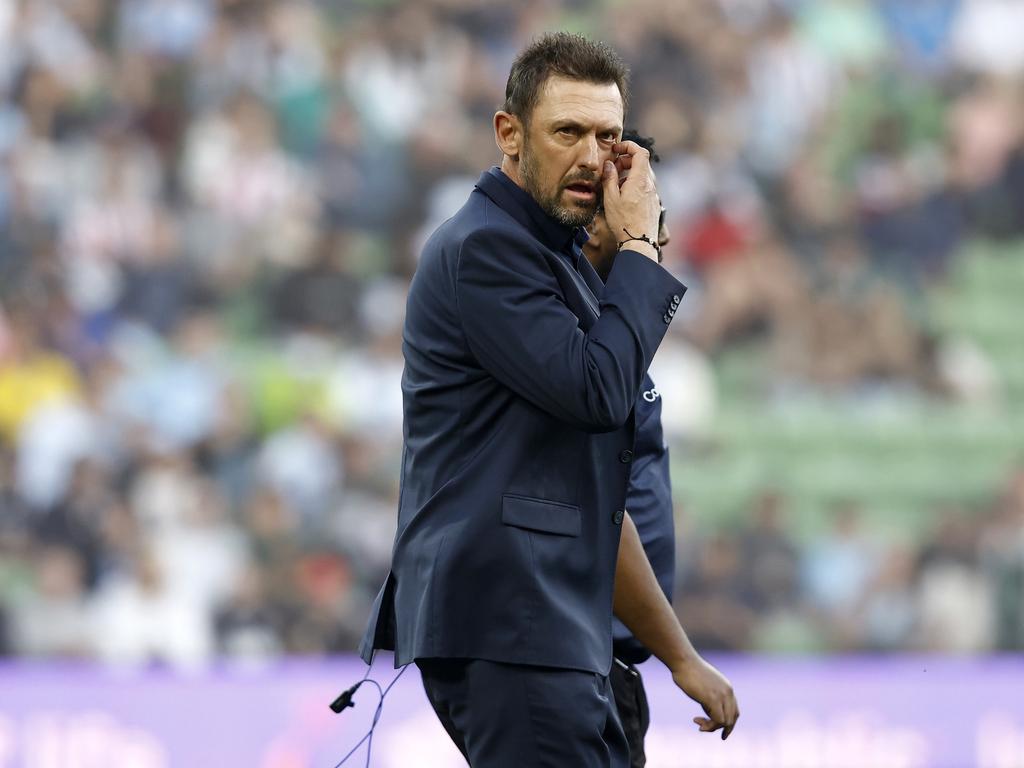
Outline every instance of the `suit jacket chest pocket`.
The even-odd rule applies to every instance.
[[[501,519],[504,524],[538,532],[573,537],[579,536],[581,528],[581,511],[579,506],[511,494],[505,494],[502,499],[502,514]]]

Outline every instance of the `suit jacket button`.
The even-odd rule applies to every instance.
[[[616,510],[612,516],[612,520],[615,525],[621,525],[623,521],[624,517],[624,510]]]
[[[663,320],[665,324],[670,324],[672,319],[671,316],[666,313],[666,314],[663,315]]]
[[[619,461],[622,463],[629,463],[633,457],[633,453],[630,449],[626,449],[621,451],[619,455]]]
[[[681,297],[678,295],[673,295],[671,301],[672,305],[677,305],[681,302]]]

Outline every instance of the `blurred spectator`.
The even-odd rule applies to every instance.
[[[12,329],[5,356],[0,359],[0,433],[9,443],[13,441],[29,416],[42,404],[66,397],[77,391],[79,384],[78,374],[69,360],[57,353],[41,346],[37,331],[27,317],[15,319],[11,323]]]
[[[123,265],[123,286],[117,310],[126,317],[143,321],[159,332],[167,334],[180,324],[186,311],[193,307],[198,297],[191,266],[181,257],[181,237],[177,219],[163,212],[155,212],[152,224],[152,239],[146,252],[139,254],[139,258]]]
[[[995,643],[995,597],[993,588],[985,573],[977,568],[977,531],[960,510],[946,510],[933,532],[931,540],[924,545],[921,557],[920,600],[922,642],[926,650],[964,653],[991,650]]]
[[[994,586],[996,618],[995,635],[998,650],[1011,651],[1024,647],[1024,469],[1018,469],[1013,475],[997,505],[991,522],[982,533],[980,543],[982,561],[989,579]]]
[[[199,508],[202,503],[201,479],[187,455],[180,452],[152,453],[139,465],[129,492],[129,500],[134,515],[146,532],[156,536],[179,529],[187,519],[199,516]]]
[[[958,63],[968,68],[1003,74],[1019,74],[1024,68],[1024,51],[1017,45],[1011,30],[1019,29],[1024,20],[1024,7],[1013,0],[961,0],[961,8],[952,31],[953,50]]]
[[[796,21],[779,7],[772,11],[769,19],[762,29],[759,43],[749,56],[750,103],[749,116],[751,123],[748,151],[754,168],[762,175],[776,176],[791,164],[819,115],[827,108],[838,75],[834,63],[814,47],[814,38],[800,33]],[[819,23],[809,21],[812,29],[851,29],[848,24],[837,27],[828,22]],[[831,53],[835,53],[835,45],[830,41],[827,45]],[[817,17],[820,13],[814,7],[808,14]],[[836,6],[840,3],[819,3],[818,6]]]
[[[882,0],[877,4],[879,13],[886,25],[898,54],[907,66],[928,71],[941,70],[946,63],[948,56],[948,40],[962,0],[922,0],[911,5],[899,0]]]
[[[754,502],[752,523],[741,536],[741,552],[746,590],[750,596],[751,605],[760,615],[794,607],[800,598],[800,555],[799,548],[786,529],[784,510],[785,500],[778,492],[765,491]]]
[[[184,449],[207,438],[214,428],[226,383],[220,321],[210,313],[196,311],[177,325],[168,339],[155,338],[148,329],[133,328],[135,349],[125,348],[126,368],[111,384],[107,407],[115,412],[108,415],[146,431],[150,450],[171,452]]]
[[[875,386],[918,386],[924,391],[935,387],[938,374],[926,339],[911,323],[899,293],[872,273],[864,253],[852,239],[842,238],[826,244],[815,291],[788,302],[780,296],[775,338],[779,369],[794,381],[834,392],[851,392]]]
[[[756,616],[750,596],[745,586],[742,565],[742,552],[738,541],[723,532],[690,547],[692,566],[684,571],[677,590],[676,609],[694,646],[701,651],[738,650],[748,647]]]
[[[964,199],[965,217],[980,233],[997,238],[1019,237],[1024,231],[1024,131],[1024,100],[1015,81],[992,78],[979,78],[976,83],[953,103],[948,116],[951,162],[951,177],[956,190]]]
[[[341,455],[327,426],[317,417],[309,414],[301,421],[279,432],[266,441],[258,458],[260,473],[270,487],[274,488],[284,501],[299,514],[305,523],[314,524],[327,512],[327,506],[339,490],[342,482]]]
[[[851,628],[842,626],[841,620],[850,616],[853,609],[862,599],[877,562],[876,546],[864,530],[861,511],[854,502],[844,501],[833,506],[828,530],[811,542],[805,553],[802,566],[804,583],[811,601],[819,611],[844,632]]]
[[[218,650],[225,657],[241,661],[264,661],[276,658],[286,650],[282,635],[288,622],[287,611],[266,599],[263,573],[257,567],[248,567],[239,573],[230,595],[217,609],[214,618],[214,624]]]
[[[916,568],[915,553],[896,545],[885,553],[877,570],[869,583],[855,614],[855,620],[860,626],[859,646],[871,651],[892,652],[914,647],[918,628],[918,602],[916,592]]]
[[[365,617],[371,602],[361,600],[357,591],[353,588],[351,567],[345,557],[334,551],[315,548],[297,562],[294,585],[301,608],[288,627],[287,635],[290,648],[300,653],[313,654],[337,653],[356,646],[362,635],[358,619]]]
[[[104,445],[103,434],[104,426],[88,401],[77,398],[57,399],[36,408],[24,422],[19,432],[18,489],[23,499],[36,509],[47,510],[62,501],[70,489],[76,466],[85,461],[101,462],[110,458],[110,447]]]
[[[82,578],[86,587],[91,590],[98,584],[104,564],[104,543],[102,539],[102,519],[114,502],[108,472],[105,467],[93,460],[83,459],[76,464],[67,490],[55,505],[38,514],[33,522],[34,535],[41,544],[64,547],[75,552],[81,560]]]
[[[273,319],[279,326],[299,331],[330,333],[353,340],[358,337],[359,328],[358,306],[363,287],[350,264],[353,247],[350,234],[339,232],[323,238],[312,250],[308,262],[282,274],[277,282],[271,289],[270,300]]]
[[[171,583],[154,553],[145,548],[137,552],[133,568],[108,580],[98,591],[93,608],[95,622],[103,628],[94,638],[99,657],[107,662],[194,667],[208,659],[213,645],[213,636],[211,622],[205,606],[191,599],[189,594]]]
[[[9,621],[7,617],[7,612],[5,606],[0,605],[0,659],[12,655],[13,651],[13,647],[10,638]]]
[[[649,369],[652,379],[658,382],[658,390],[662,397],[662,424],[667,444],[684,444],[698,441],[706,437],[716,417],[718,394],[713,367],[707,357],[693,344],[684,339],[681,334],[670,333],[663,341]]]
[[[244,534],[229,522],[225,502],[212,483],[204,479],[197,484],[197,497],[194,503],[184,507],[176,524],[156,533],[153,542],[154,555],[166,580],[202,610],[209,613],[226,598],[246,563],[248,552]]]
[[[193,52],[206,33],[211,20],[212,3],[207,0],[129,0],[121,4],[120,21],[122,45],[128,49],[142,49],[148,53],[171,57],[183,57]]]
[[[779,243],[766,239],[754,246],[737,250],[732,257],[709,264],[702,275],[704,281],[700,312],[693,324],[692,337],[701,348],[711,351],[755,337],[778,335],[788,340],[796,335],[791,328],[796,324],[805,325],[811,299],[806,277],[800,273],[800,266]]]
[[[33,559],[34,540],[32,534],[34,517],[16,491],[14,471],[14,455],[0,443],[0,648],[5,654],[15,652],[11,612],[16,604],[25,600],[27,595],[32,594],[36,577]]]
[[[15,603],[11,629],[15,649],[20,655],[54,657],[87,657],[92,655],[97,634],[93,627],[87,600],[84,563],[78,552],[70,547],[49,545],[41,548],[35,555],[35,582],[31,591]]]
[[[32,519],[23,499],[17,490],[15,472],[15,454],[0,443],[0,536],[16,536],[27,531]]]
[[[197,468],[214,483],[218,493],[222,495],[230,510],[239,510],[250,493],[256,479],[254,460],[259,444],[252,418],[249,398],[238,382],[230,382],[221,394],[210,434],[196,446],[194,454]]]

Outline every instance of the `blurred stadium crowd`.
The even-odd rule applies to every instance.
[[[766,349],[766,397],[842,396],[895,389],[922,399],[986,404],[998,395],[992,367],[979,349],[954,348],[921,318],[925,297],[941,288],[970,240],[1011,242],[1024,236],[1024,4],[1008,0],[721,0],[597,2],[163,0],[14,0],[0,4],[0,652],[13,655],[195,665],[218,656],[247,660],[351,650],[388,564],[395,520],[401,432],[401,331],[405,293],[423,237],[461,203],[480,171],[498,161],[489,126],[513,56],[532,34],[555,27],[579,30],[611,42],[633,68],[630,124],[657,139],[659,187],[674,236],[666,263],[693,287],[657,364],[687,397],[666,404],[667,431],[674,446],[696,441],[716,412],[715,361],[737,343]],[[750,501],[743,525],[696,531],[681,504],[679,609],[697,645],[703,649],[983,651],[1024,647],[1024,472],[1010,472],[978,516],[941,512],[920,539],[880,543],[853,500],[821,509],[822,527],[810,538],[789,530],[786,494],[769,487]]]

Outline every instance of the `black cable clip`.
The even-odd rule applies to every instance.
[[[360,681],[340,694],[330,705],[330,709],[338,715],[345,709],[349,707],[354,708],[355,704],[352,700],[355,693],[364,681]]]

